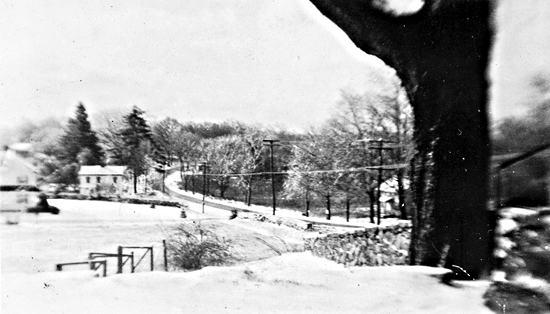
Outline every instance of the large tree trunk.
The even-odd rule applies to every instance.
[[[424,243],[422,264],[435,265],[445,258],[445,265],[454,270],[457,278],[476,278],[486,274],[490,263],[490,228],[487,210],[489,145],[487,111],[487,85],[486,74],[491,36],[490,21],[491,5],[490,0],[450,0],[444,1],[426,0],[423,8],[417,14],[397,17],[376,7],[385,4],[379,1],[355,0],[311,0],[321,12],[340,27],[359,48],[378,57],[395,69],[407,92],[415,113],[415,137],[417,142],[426,140],[425,136],[432,136],[427,139],[435,141],[433,156],[434,162],[434,208],[432,212],[432,231],[420,243]]]
[[[423,249],[428,246],[429,240],[425,236],[430,229],[433,222],[431,218],[433,210],[433,143],[425,142],[418,144],[416,154],[411,163],[411,180],[415,182],[411,187],[414,200],[412,214],[412,223],[411,242],[409,250],[410,262],[411,265],[418,265],[425,255]]]

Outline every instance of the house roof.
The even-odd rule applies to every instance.
[[[22,152],[31,152],[33,149],[33,147],[31,143],[15,143],[10,145],[9,144],[9,148],[15,151]]]
[[[92,165],[90,166],[81,166],[80,170],[79,171],[79,176],[90,175],[105,175],[120,176],[124,175],[124,172],[126,168],[126,166],[108,166]]]
[[[380,184],[380,190],[384,192],[397,192],[398,186],[398,181],[396,177],[393,177],[389,179]],[[405,190],[409,189],[410,184],[410,180],[408,179],[403,179],[403,183],[404,187]]]
[[[36,176],[36,167],[29,162],[18,155],[15,151],[9,149],[0,151],[0,186],[18,186],[22,184],[35,184]],[[26,183],[20,182],[19,179],[21,177],[26,177]]]
[[[5,168],[12,168],[14,167],[25,168],[33,172],[36,172],[36,167],[32,165],[32,163],[19,156],[15,151],[10,149],[6,150],[0,150],[0,167]]]

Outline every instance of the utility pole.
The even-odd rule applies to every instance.
[[[206,173],[208,165],[208,162],[206,161],[199,166],[203,168],[203,181],[202,206],[202,213],[206,212],[205,211],[205,204],[206,186]]]
[[[196,163],[195,163],[192,170],[191,181],[192,179],[192,193],[194,196],[195,192],[195,185],[196,169]]]
[[[273,155],[273,146],[275,145],[279,146],[277,144],[273,144],[279,142],[279,140],[263,140],[264,144],[265,145],[269,145],[270,149],[270,160],[271,160],[270,164],[270,168],[272,185],[273,208],[273,215],[275,215],[276,209],[276,197],[275,193],[274,176],[273,166],[274,162]]]
[[[306,206],[305,217],[309,217],[310,207],[309,190],[309,186],[306,186]]]
[[[331,197],[329,193],[327,193],[326,198],[326,219],[329,220],[331,219]]]
[[[395,143],[392,141],[384,140],[380,138],[381,139],[375,140],[369,140],[369,143],[378,143],[378,147],[369,147],[370,149],[374,149],[379,151],[379,166],[378,177],[377,200],[377,224],[380,225],[381,221],[381,212],[380,203],[381,193],[380,189],[382,181],[382,174],[383,158],[382,151],[385,150],[389,150],[393,148],[391,148],[383,147],[384,143]]]
[[[162,188],[162,192],[164,196],[165,193],[165,188],[166,172],[166,164],[163,163],[163,175]]]

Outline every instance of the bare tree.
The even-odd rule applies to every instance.
[[[409,163],[414,153],[413,130],[413,119],[412,108],[409,102],[404,89],[401,86],[401,82],[395,75],[391,75],[386,83],[384,89],[373,95],[366,94],[368,99],[365,103],[372,119],[376,122],[376,126],[381,132],[381,138],[389,140],[393,142],[393,148],[389,153],[392,163],[401,164]],[[407,212],[405,198],[405,187],[404,180],[407,173],[407,168],[399,168],[396,172],[398,188],[399,207],[402,219],[407,219]]]
[[[241,136],[244,146],[245,151],[243,155],[243,160],[240,166],[238,180],[238,185],[242,187],[246,192],[245,202],[250,206],[252,198],[252,184],[254,177],[250,174],[256,171],[262,162],[262,154],[264,149],[263,140],[266,136],[266,133],[255,127],[245,127]]]
[[[348,153],[343,156],[347,167],[358,167],[373,166],[380,163],[380,155],[373,155],[370,149],[368,140],[381,139],[392,142],[390,152],[382,156],[384,164],[407,164],[410,160],[414,150],[412,135],[412,109],[409,103],[397,77],[391,75],[380,85],[382,88],[373,89],[361,95],[347,91],[342,91],[341,100],[337,103],[333,117],[329,120],[328,125],[339,137],[348,142]],[[360,174],[351,174],[341,179],[345,190],[353,190],[353,185],[343,183],[348,182],[356,182],[360,176],[364,183],[360,185],[365,193],[369,196],[371,207],[371,221],[374,214],[375,190],[377,185],[374,181],[373,172],[364,172]],[[399,207],[402,219],[407,219],[407,214],[405,198],[405,186],[404,181],[406,174],[406,168],[402,167],[396,171],[398,185]],[[385,172],[385,178],[392,177],[392,173]]]
[[[229,182],[231,175],[237,173],[242,167],[243,162],[247,153],[245,144],[239,136],[235,135],[230,135],[207,140],[204,140],[207,144],[204,152],[209,162],[210,171],[214,174],[210,179],[218,184],[220,191],[220,197],[224,198]]]
[[[322,199],[326,199],[326,211],[327,219],[331,218],[331,200],[341,196],[340,192],[337,188],[336,184],[341,175],[337,171],[341,165],[342,160],[339,139],[331,134],[331,130],[327,128],[312,129],[302,142],[294,145],[293,154],[293,158],[290,163],[291,169],[284,184],[285,194],[290,198],[301,197],[305,197],[307,206],[311,198]]]

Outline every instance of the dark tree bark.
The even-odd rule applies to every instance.
[[[361,50],[376,56],[395,69],[407,92],[415,113],[415,137],[418,147],[422,149],[421,141],[435,141],[433,150],[434,168],[434,209],[432,213],[432,228],[425,241],[429,243],[423,247],[422,264],[435,266],[446,256],[445,265],[455,270],[457,277],[474,278],[487,274],[490,257],[490,247],[489,222],[487,210],[489,145],[487,111],[488,85],[486,75],[492,33],[490,23],[491,1],[487,0],[427,0],[420,11],[411,15],[396,16],[379,8],[381,1],[357,0],[311,0],[321,13],[338,25]]]

